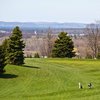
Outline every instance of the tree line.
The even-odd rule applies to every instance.
[[[16,26],[13,30],[11,34],[8,39],[5,39],[0,47],[0,73],[1,73],[5,72],[4,67],[7,65],[5,64],[22,65],[24,64],[24,51],[23,53],[25,46],[25,44],[23,39],[22,32],[18,26]],[[55,40],[53,45],[52,42],[52,38],[51,31],[49,31],[47,35],[47,53],[46,55],[49,57],[63,58],[68,57],[66,58],[71,58],[76,56],[76,53],[74,49],[75,47],[74,48],[74,43],[72,39],[68,34],[67,32],[60,32],[57,38]],[[88,25],[86,29],[85,29],[87,41],[89,49],[88,56],[92,56],[92,58],[100,58],[100,29],[98,25],[96,24],[90,24],[92,25]],[[45,51],[44,53],[45,48],[43,46],[41,51],[43,52],[44,56],[45,54]],[[36,58],[40,58],[39,57],[38,51],[35,55]],[[91,52],[89,51],[91,48]],[[45,44],[44,45],[45,47]]]
[[[7,40],[6,38],[0,47],[0,72],[4,72],[4,68],[6,64],[20,65],[24,64],[24,55],[23,51],[24,51],[25,44],[22,38],[22,33],[19,27],[18,26],[14,28],[11,34]],[[51,38],[52,38],[49,32],[48,35],[47,41],[48,47],[48,51],[47,53],[48,57],[62,57],[60,58],[66,57],[71,58],[75,56],[75,52],[73,52],[74,48],[74,45],[72,40],[68,34],[64,32],[61,32],[58,36],[58,37],[55,42],[54,46],[52,48]],[[37,57],[39,57],[38,53],[34,55]]]

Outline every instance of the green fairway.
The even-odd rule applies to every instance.
[[[25,64],[24,66],[20,66],[8,65],[5,67],[6,71],[7,72],[3,75],[0,74],[0,100],[100,100],[100,60],[86,60],[66,59],[40,59],[36,58],[36,59],[31,58],[29,59],[25,59]],[[92,89],[88,89],[88,86],[87,86],[89,82],[91,82],[93,83],[93,87]],[[78,83],[81,82],[83,85],[83,89],[79,89],[78,87]]]

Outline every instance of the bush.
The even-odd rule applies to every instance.
[[[37,53],[35,53],[34,56],[34,58],[40,58],[39,54]]]
[[[100,52],[97,57],[99,60],[100,58]]]
[[[86,58],[87,59],[92,59],[93,58],[91,54],[87,53]]]

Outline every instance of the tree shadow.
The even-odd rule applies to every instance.
[[[41,68],[39,67],[26,65],[22,65],[22,67],[32,68],[39,69]]]
[[[0,74],[0,78],[8,79],[13,78],[19,77],[17,76],[19,75],[9,74]]]

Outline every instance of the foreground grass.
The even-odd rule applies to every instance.
[[[26,64],[23,66],[6,65],[6,72],[4,75],[0,75],[0,100],[99,100],[100,98],[100,61],[98,60],[81,60],[61,59],[34,59],[30,58],[32,59],[26,59],[25,62]],[[88,89],[87,84],[90,82],[92,82],[94,86],[93,89]],[[78,84],[79,82],[83,83],[84,88],[82,90],[78,89]]]

